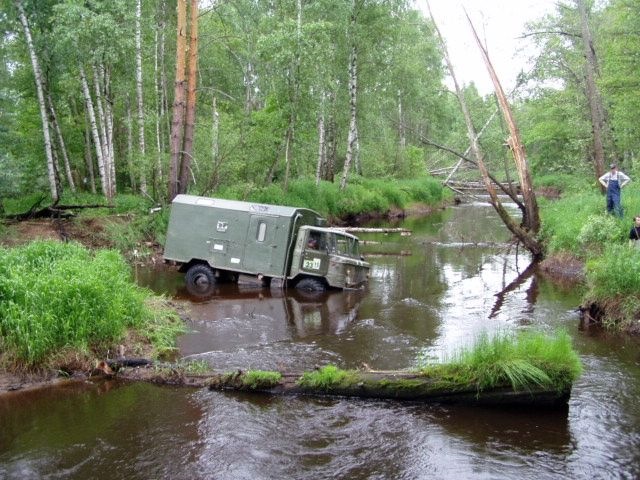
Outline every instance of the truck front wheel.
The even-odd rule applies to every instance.
[[[215,283],[215,275],[213,269],[207,265],[201,264],[195,264],[187,270],[185,277],[187,284],[195,288],[196,290],[205,289]]]
[[[298,282],[295,286],[296,289],[302,292],[324,292],[327,288],[325,283],[321,280],[314,278],[304,278]]]

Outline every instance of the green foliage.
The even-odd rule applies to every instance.
[[[584,255],[581,244],[578,240],[578,236],[590,217],[603,215],[605,199],[596,191],[592,192],[570,195],[555,201],[540,201],[542,225],[540,237],[545,242],[547,253],[555,253],[563,251],[571,251],[578,255]]]
[[[353,377],[354,372],[342,370],[333,365],[326,365],[320,369],[309,372],[304,372],[303,374],[297,382],[299,386],[316,389],[325,390],[331,387],[339,386],[340,384],[347,383]]]
[[[38,241],[12,249],[0,249],[0,336],[7,351],[17,359],[30,365],[35,365],[60,349],[70,347],[84,351],[121,339],[127,328],[149,329],[148,335],[162,341],[165,348],[168,343],[163,325],[167,318],[166,309],[152,308],[146,303],[151,296],[150,292],[135,286],[131,281],[129,268],[120,254],[114,251],[104,250],[93,253],[77,244],[48,241]]]
[[[552,188],[557,190],[561,193],[577,193],[585,191],[585,186],[595,184],[595,179],[586,175],[576,174],[571,174],[559,172],[557,173],[548,173],[540,175],[536,175],[533,179],[535,188]]]
[[[273,388],[279,383],[282,378],[281,372],[273,371],[250,370],[244,373],[242,377],[243,384],[252,389],[260,389]]]
[[[599,214],[601,215],[593,215],[588,217],[579,232],[576,240],[582,247],[590,245],[598,247],[602,245],[620,242],[624,237],[624,227],[622,227],[622,222],[612,215]]]
[[[121,252],[129,254],[136,249],[138,255],[144,256],[147,252],[148,248],[143,244],[146,242],[154,242],[163,246],[168,226],[169,210],[170,209],[166,208],[159,212],[153,213],[145,212],[135,216],[135,214],[125,221],[115,218],[106,221],[104,225],[104,234],[106,238],[115,248]]]
[[[587,279],[590,289],[587,297],[597,300],[605,300],[627,295],[640,296],[640,250],[624,244],[613,244],[605,247],[602,255],[591,259],[587,263]]]
[[[568,389],[581,373],[582,369],[579,357],[572,347],[570,336],[565,332],[559,332],[552,336],[546,335],[540,332],[522,331],[515,334],[502,333],[490,338],[486,333],[481,334],[472,347],[461,349],[440,364],[428,363],[423,359],[419,359],[421,371],[428,376],[444,380],[453,384],[462,385],[475,384],[480,391],[508,384],[515,390],[524,388],[539,387],[554,389],[560,392]]]
[[[344,191],[340,191],[339,184],[322,181],[317,187],[312,179],[302,179],[291,181],[287,192],[283,192],[282,187],[274,184],[261,188],[257,188],[251,185],[238,185],[234,188],[221,190],[215,194],[223,198],[247,200],[261,203],[296,206],[313,209],[324,215],[343,217],[365,213],[385,213],[392,207],[403,208],[413,202],[420,202],[435,206],[443,200],[444,192],[441,183],[432,177],[425,176],[407,180],[387,179],[370,179],[354,176]]]

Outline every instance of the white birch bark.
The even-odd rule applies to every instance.
[[[315,183],[317,187],[319,185],[322,178],[322,172],[326,162],[326,156],[325,133],[325,124],[324,113],[325,112],[321,111],[318,121],[318,154],[316,170],[316,176]]]
[[[85,104],[89,119],[90,128],[95,148],[102,191],[106,198],[110,200],[110,191],[105,173],[105,165],[102,146],[97,124],[93,102],[84,68],[80,64],[80,73],[83,93]]]
[[[145,137],[144,114],[142,63],[141,28],[141,0],[137,0],[136,4],[135,27],[136,72],[136,85],[137,107],[138,135],[138,139],[141,165],[139,165],[140,169],[140,189],[143,194],[147,195],[147,186],[145,170]]]
[[[347,143],[347,149],[340,188],[342,190],[346,189],[348,174],[355,156],[357,158],[358,145],[357,116],[357,50],[355,44],[351,48],[349,63],[349,92],[350,120]]]
[[[54,203],[59,200],[59,193],[53,156],[52,151],[51,141],[44,94],[43,80],[39,62],[35,50],[28,21],[21,0],[16,0],[15,3],[24,32],[29,52],[35,79],[37,96],[39,105],[42,127],[49,183],[51,196]]]
[[[94,79],[95,102],[95,106],[97,110],[97,125],[100,139],[98,144],[102,152],[103,164],[103,170],[100,172],[104,179],[108,199],[112,199],[111,176],[111,160],[108,145],[106,119],[103,102],[102,90],[100,84],[100,78],[97,67],[94,64],[92,67]]]
[[[131,106],[129,96],[127,93],[126,102],[126,114],[127,148],[127,155],[126,155],[129,174],[130,184],[133,191],[135,191],[137,187],[136,183],[137,183],[136,179],[135,170],[133,163],[133,134],[132,119]]]
[[[85,161],[89,178],[88,180],[91,193],[96,194],[95,178],[94,171],[93,159],[91,151],[91,138],[90,123],[88,119],[88,113],[85,107],[85,122],[84,120],[85,128],[84,136],[85,150]],[[86,187],[87,180],[85,177],[84,181]]]
[[[70,167],[70,163],[63,135],[62,134],[53,103],[50,95],[48,93],[47,98],[49,109],[51,115],[52,123],[61,152],[63,159],[65,172],[68,184],[73,193],[77,191]]]

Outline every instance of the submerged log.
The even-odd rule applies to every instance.
[[[239,372],[214,375],[208,381],[209,388],[213,390],[230,390],[275,395],[301,395],[353,397],[376,399],[389,399],[418,402],[473,405],[528,406],[551,408],[567,407],[570,391],[559,391],[534,386],[515,391],[511,386],[504,385],[486,390],[478,390],[475,385],[445,385],[441,379],[436,380],[419,373],[393,371],[389,372],[363,371],[348,371],[347,377],[338,382],[322,385],[309,385],[301,381],[303,375],[296,373],[283,373],[277,381],[273,379],[261,381],[254,378],[249,378],[250,372]]]
[[[480,389],[476,383],[461,384],[442,377],[431,377],[423,373],[406,371],[337,370],[333,377],[322,375],[325,368],[309,372],[247,371],[240,370],[225,373],[205,372],[197,374],[190,373],[178,364],[149,365],[115,370],[118,378],[130,381],[143,381],[161,384],[201,388],[206,387],[212,390],[234,391],[268,395],[304,395],[381,399],[440,404],[456,404],[476,406],[528,406],[540,408],[567,408],[572,385],[565,388],[556,388],[532,384],[516,389],[506,383],[490,388]]]

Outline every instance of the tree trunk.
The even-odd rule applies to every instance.
[[[349,62],[349,91],[350,119],[347,143],[347,149],[340,186],[340,190],[346,189],[348,175],[354,156],[357,152],[357,139],[358,137],[357,122],[357,49],[355,43],[351,47]],[[355,24],[355,18],[351,21]]]
[[[325,131],[324,109],[322,106],[321,109],[318,121],[318,155],[316,169],[316,177],[315,182],[316,186],[318,186],[323,177],[323,172],[326,168],[326,154]]]
[[[105,170],[105,164],[100,136],[98,129],[93,103],[84,69],[80,64],[80,72],[83,95],[85,100],[86,109],[88,114],[91,132],[96,152],[99,174],[101,182],[102,191],[106,198],[110,201],[110,190],[108,186]]]
[[[90,190],[92,194],[96,194],[95,177],[94,170],[93,159],[91,151],[91,134],[90,123],[88,119],[88,112],[85,108],[85,120],[84,122],[85,126],[84,130],[85,144],[85,162],[87,167],[87,171],[89,178]]]
[[[72,175],[69,158],[64,140],[52,100],[50,94],[47,94],[47,98],[49,110],[51,117],[51,123],[56,133],[58,144],[60,148],[60,152],[63,158],[64,167],[67,181],[72,192],[75,193],[76,189],[75,183]]]
[[[536,255],[540,255],[542,251],[541,247],[537,241],[531,242],[532,238],[538,233],[540,226],[540,221],[537,203],[524,146],[521,140],[519,130],[503,89],[490,60],[487,51],[483,46],[469,17],[467,17],[477,44],[481,52],[494,86],[499,105],[509,129],[510,135],[507,142],[513,153],[525,207],[525,213],[522,222],[524,229],[529,231],[527,239],[521,238],[524,244]],[[536,253],[532,250],[534,242]]]
[[[156,153],[157,161],[154,188],[154,192],[158,185],[163,183],[164,173],[163,175],[162,154],[165,150],[165,137],[162,122],[165,117],[166,111],[164,107],[166,102],[165,95],[164,55],[164,45],[165,41],[164,33],[165,23],[164,19],[165,11],[165,1],[161,0],[160,5],[159,19],[155,33],[155,48],[154,71],[154,77],[156,108],[155,130],[156,136]]]
[[[180,192],[179,177],[180,162],[184,130],[185,100],[185,88],[186,84],[185,75],[186,26],[186,0],[177,0],[177,29],[176,62],[175,93],[174,97],[173,110],[171,129],[171,156],[169,173],[168,200],[171,201]]]
[[[133,159],[133,132],[132,121],[131,106],[129,96],[127,93],[126,100],[126,119],[127,143],[127,163],[129,172],[129,176],[130,184],[132,191],[136,191],[137,188],[135,171]]]
[[[518,225],[511,217],[500,201],[496,191],[489,172],[484,161],[484,156],[479,146],[478,139],[463,93],[458,84],[454,69],[450,59],[446,45],[433,16],[429,8],[431,18],[437,34],[442,46],[445,60],[453,81],[458,101],[465,120],[468,135],[471,145],[471,149],[475,157],[487,192],[490,198],[490,202],[508,229],[530,250],[534,257],[540,257],[542,254],[542,248],[535,238],[534,234],[529,232]]]
[[[191,0],[190,5],[190,22],[189,29],[190,35],[188,64],[187,68],[188,72],[187,101],[184,132],[184,140],[179,179],[179,193],[186,193],[189,182],[189,174],[191,170],[191,163],[193,156],[193,145],[196,111],[197,62],[198,60],[198,0]]]
[[[606,172],[605,166],[604,135],[605,130],[604,109],[599,91],[597,85],[598,65],[593,40],[589,26],[587,12],[584,0],[575,0],[579,13],[581,26],[582,40],[585,58],[584,71],[585,69],[586,90],[591,119],[593,138],[593,158],[596,180]]]
[[[95,104],[97,108],[98,120],[97,124],[99,136],[99,142],[98,144],[102,152],[102,156],[104,164],[104,168],[101,172],[104,176],[105,187],[108,193],[106,195],[108,199],[112,199],[113,195],[113,190],[111,184],[111,158],[109,150],[107,131],[107,123],[102,93],[101,82],[97,67],[93,66],[94,88],[96,97]]]
[[[219,164],[220,160],[219,145],[219,114],[217,110],[217,100],[214,95],[212,102],[212,173],[211,184],[214,191],[219,187]]]
[[[51,196],[54,203],[59,200],[59,193],[52,151],[51,141],[44,94],[44,84],[39,62],[36,53],[31,34],[29,25],[21,0],[16,0],[15,3],[24,32],[35,78],[36,89],[41,119],[44,143],[44,147],[47,165],[48,176]]]
[[[136,86],[137,108],[138,134],[139,151],[140,155],[139,159],[140,177],[140,189],[143,194],[147,194],[146,168],[145,149],[144,101],[143,98],[143,85],[142,62],[141,29],[141,0],[136,0],[135,28],[136,71]]]

